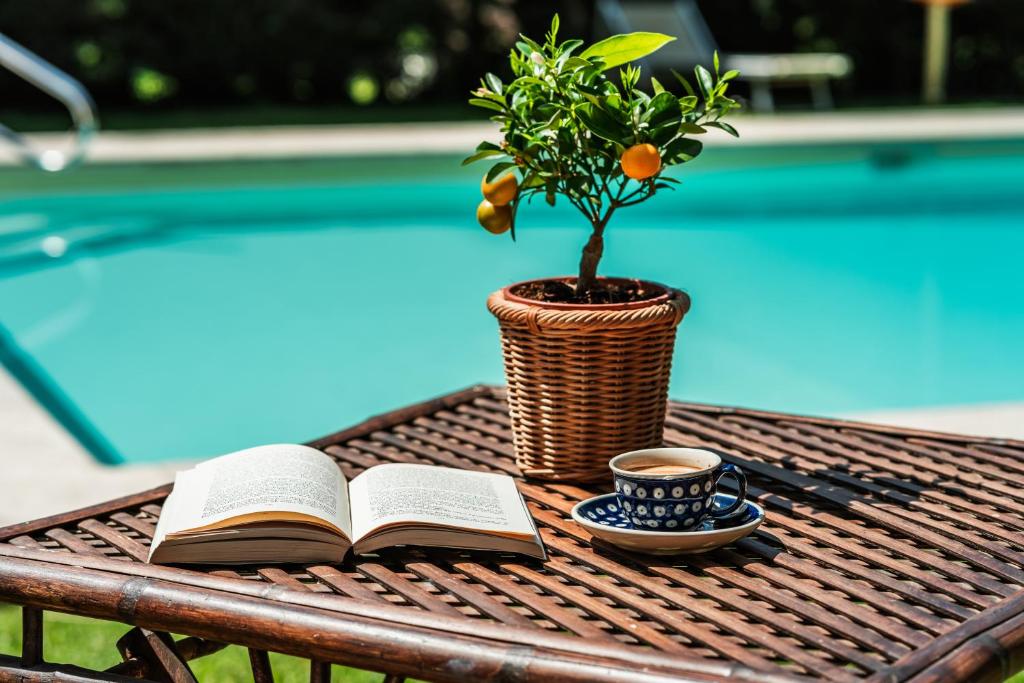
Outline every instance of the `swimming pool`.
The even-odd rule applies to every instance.
[[[138,461],[211,455],[257,443],[308,439],[383,410],[480,381],[499,382],[502,378],[496,324],[483,306],[487,293],[514,280],[573,272],[587,227],[566,207],[529,206],[521,218],[518,243],[487,234],[474,223],[479,169],[462,169],[453,157],[84,168],[61,179],[0,170],[0,324],[6,331],[6,362],[81,418],[111,458]],[[617,215],[608,235],[603,273],[639,276],[685,288],[694,307],[680,327],[671,392],[674,398],[826,414],[878,409],[1024,399],[1024,141],[818,147],[715,149],[681,173],[682,189]]]

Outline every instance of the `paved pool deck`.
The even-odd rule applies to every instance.
[[[93,140],[87,158],[88,163],[135,163],[398,155],[469,152],[483,139],[496,139],[496,124],[485,122],[449,122],[222,128],[163,131],[100,131]],[[740,115],[735,125],[743,132],[738,140],[716,130],[700,137],[709,146],[805,145],[810,144],[909,142],[935,140],[1000,139],[1024,139],[1024,107],[1007,107],[994,109],[954,108],[811,113]],[[41,148],[67,148],[69,136],[46,133],[28,136]],[[7,146],[0,146],[0,166],[21,163]]]
[[[0,367],[0,492],[0,526],[57,513],[160,485],[171,480],[181,463],[153,465],[113,467],[100,464],[73,439],[10,375]]]

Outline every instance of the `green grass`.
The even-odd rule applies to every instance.
[[[44,618],[44,657],[49,663],[72,664],[95,670],[103,670],[121,662],[114,643],[131,627],[119,623],[102,621],[51,612],[46,612]],[[245,683],[253,681],[247,653],[243,647],[231,646],[217,653],[191,662],[190,666],[200,681],[213,681],[217,683]],[[21,646],[21,610],[16,606],[0,605],[0,654],[19,655]],[[271,653],[270,658],[276,681],[283,683],[309,681],[309,660]],[[334,665],[331,679],[335,683],[367,683],[381,681],[383,675]]]

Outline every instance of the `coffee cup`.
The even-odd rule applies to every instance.
[[[719,455],[710,450],[695,448],[656,448],[628,452],[612,458],[609,464],[614,476],[616,494],[622,508],[635,527],[662,530],[687,531],[698,527],[707,518],[723,518],[734,514],[745,504],[746,480],[742,471],[734,465],[723,462]],[[727,506],[715,507],[715,500],[718,481],[728,474],[737,481],[738,491],[735,500]]]

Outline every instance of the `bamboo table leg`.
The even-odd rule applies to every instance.
[[[262,650],[248,649],[249,658],[253,676],[254,683],[274,683],[274,678],[272,669],[267,651]]]
[[[323,662],[314,660],[310,660],[310,683],[330,683],[331,679],[331,666],[329,662]]]
[[[22,626],[23,638],[21,658],[21,666],[28,668],[43,663],[43,611],[36,607],[22,607]]]
[[[153,680],[165,683],[198,683],[193,673],[181,656],[171,636],[166,633],[152,631],[138,627],[131,630],[117,642],[117,647],[126,660],[134,658],[141,660],[145,665],[145,675]]]

